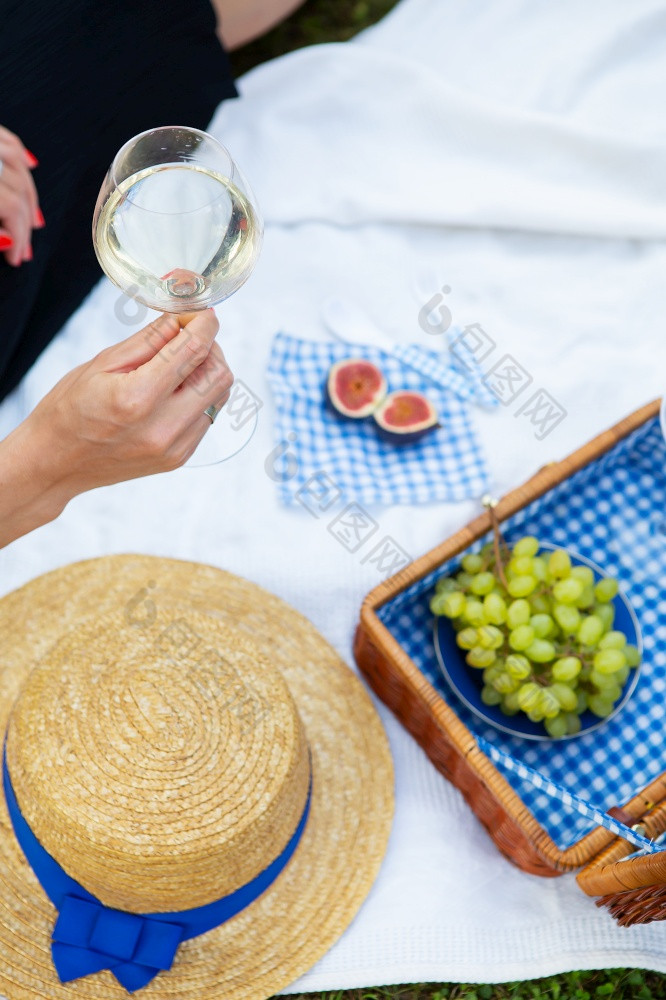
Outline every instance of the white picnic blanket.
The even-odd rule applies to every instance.
[[[242,385],[263,403],[256,424],[221,430],[222,416],[208,437],[206,460],[227,457],[238,442],[246,445],[228,461],[95,491],[74,501],[60,518],[0,552],[1,592],[65,562],[111,552],[136,551],[212,562],[268,587],[307,615],[350,663],[352,636],[362,598],[381,578],[380,566],[346,550],[327,528],[329,517],[279,505],[266,359],[276,330],[324,340],[320,303],[332,293],[350,299],[395,338],[433,346],[437,339],[418,322],[429,299],[450,309],[453,323],[471,327],[507,405],[476,417],[498,495],[665,390],[666,382],[666,118],[666,8],[661,0],[559,0],[403,0],[383,22],[351,43],[308,48],[258,68],[241,80],[242,99],[222,107],[210,127],[234,152],[257,193],[266,219],[265,248],[255,273],[245,287],[219,309],[222,344]],[[666,972],[666,923],[621,930],[578,889],[572,875],[550,880],[524,874],[502,858],[457,791],[444,780],[388,712],[380,705],[396,761],[397,813],[385,865],[366,905],[336,947],[292,988],[313,990],[430,980],[506,981],[580,968],[639,966]],[[64,371],[137,328],[113,286],[104,278],[0,412],[0,434],[8,431]],[[412,556],[420,555],[466,522],[478,509],[472,503],[371,510],[380,531]],[[527,387],[515,401],[500,376],[506,354]],[[550,400],[550,424],[536,404]]]

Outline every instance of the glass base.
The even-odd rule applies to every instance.
[[[205,282],[202,276],[195,272],[184,269],[177,268],[165,275],[163,279],[165,289],[169,295],[178,298],[190,298],[201,294],[205,288]]]

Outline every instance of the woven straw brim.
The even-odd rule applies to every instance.
[[[212,567],[155,557],[122,555],[73,564],[46,574],[0,600],[0,632],[4,664],[0,677],[0,728],[4,734],[10,710],[29,672],[63,633],[87,620],[123,609],[137,620],[156,606],[177,617],[194,609],[246,634],[284,675],[301,717],[312,756],[313,798],[307,827],[292,862],[261,898],[226,924],[181,946],[172,970],[162,973],[137,995],[145,998],[232,999],[270,997],[308,970],[334,943],[356,915],[376,876],[385,852],[393,814],[393,768],[386,737],[375,710],[360,681],[307,620],[275,596],[245,580]],[[117,1000],[128,996],[109,971],[61,985],[51,962],[50,942],[55,912],[26,862],[14,836],[4,802],[0,796],[0,991],[10,1000],[85,1000]]]

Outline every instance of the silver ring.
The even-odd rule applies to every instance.
[[[209,417],[212,426],[217,416],[220,410],[213,405],[211,405],[204,410],[204,414]]]

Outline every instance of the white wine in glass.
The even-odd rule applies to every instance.
[[[215,305],[236,291],[250,275],[260,251],[263,231],[261,218],[248,185],[228,151],[213,136],[190,127],[172,126],[149,130],[129,140],[118,152],[102,185],[93,217],[93,242],[98,259],[107,276],[127,294],[155,310],[177,313],[194,311]]]

